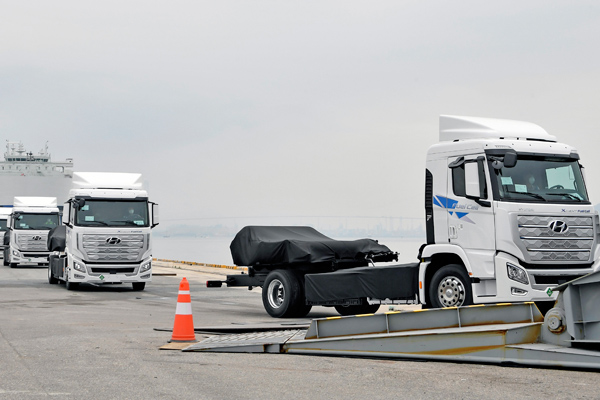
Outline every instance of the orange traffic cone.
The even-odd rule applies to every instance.
[[[186,278],[184,277],[181,282],[179,288],[175,319],[171,342],[189,342],[196,341],[193,320],[189,284]]]

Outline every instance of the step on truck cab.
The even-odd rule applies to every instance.
[[[48,241],[53,250],[48,277],[50,284],[63,280],[70,291],[80,283],[103,284],[131,283],[134,290],[143,290],[146,283],[151,281],[152,271],[152,240],[151,229],[158,224],[158,205],[149,200],[147,191],[142,188],[141,174],[129,173],[74,172],[73,177],[73,188],[69,193],[69,200],[64,204],[63,230],[58,229],[52,234],[61,240]]]
[[[432,146],[427,152],[425,196],[427,244],[420,251],[419,299],[429,307],[444,307],[466,305],[474,303],[487,303],[555,300],[556,294],[548,289],[599,269],[599,216],[589,200],[577,149],[561,143],[536,124],[518,121],[442,115],[440,119],[440,142]]]
[[[3,251],[4,259],[4,265],[15,267],[21,264],[35,263],[39,265],[48,264],[49,252],[46,245],[49,231],[60,224],[60,216],[56,197],[14,197],[13,207],[9,209],[10,213],[6,221],[7,231],[3,240],[4,247]]]

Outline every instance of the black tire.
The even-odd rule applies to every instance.
[[[48,280],[49,284],[58,284],[58,280],[52,273],[51,267],[49,265],[48,267]]]
[[[3,260],[3,264],[4,266],[8,266],[9,265],[8,261],[4,258]]]
[[[143,291],[145,287],[146,283],[144,282],[133,282],[132,285],[133,291]]]
[[[287,270],[274,270],[268,274],[262,288],[262,294],[263,306],[269,315],[276,318],[297,317],[303,317],[310,311],[311,306],[306,306],[303,286],[301,281],[299,275]]]
[[[10,268],[16,268],[18,264],[16,263],[9,263]]]
[[[311,311],[312,307],[312,305],[302,304],[298,304],[293,314],[293,317],[299,318],[303,318],[304,317]]]
[[[75,282],[70,282],[68,278],[68,271],[65,275],[65,285],[66,289],[70,291],[78,289],[79,283]]]
[[[450,264],[439,269],[432,277],[429,288],[429,297],[432,308],[442,308],[473,305],[472,289],[470,280],[465,270],[461,265],[455,264]]]
[[[335,308],[338,313],[343,316],[353,315],[368,314],[374,314],[380,308],[380,304],[369,305],[371,304],[364,304],[360,305],[350,305],[348,306],[336,305]]]

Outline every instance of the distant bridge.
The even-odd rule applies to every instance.
[[[374,231],[396,232],[409,231],[425,231],[425,217],[387,216],[328,216],[324,215],[302,216],[291,216],[238,216],[216,217],[170,218],[161,219],[161,222],[172,224],[178,224],[203,223],[202,225],[223,225],[238,228],[248,225],[309,225],[318,229],[328,230],[359,231],[363,230]]]

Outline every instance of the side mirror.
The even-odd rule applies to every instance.
[[[151,227],[153,228],[159,224],[159,209],[158,204],[154,203],[150,203],[152,206],[152,223]]]
[[[85,199],[81,198],[77,198],[72,200],[73,205],[78,209],[76,210],[81,210],[85,205],[86,202]]]
[[[511,150],[507,151],[504,157],[503,163],[505,168],[512,168],[516,166],[517,162],[517,153]]]

